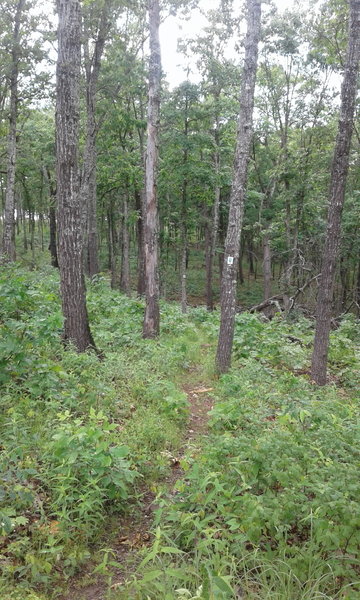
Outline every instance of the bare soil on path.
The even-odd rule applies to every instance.
[[[112,572],[110,587],[114,591],[122,586],[128,577],[134,572],[139,561],[139,550],[145,546],[150,546],[152,542],[151,529],[154,518],[154,513],[157,509],[155,493],[144,488],[140,504],[129,514],[119,518],[116,523],[116,529],[119,533],[111,543],[111,555],[109,560],[118,563],[119,567],[111,568]],[[189,402],[189,417],[187,427],[184,433],[183,444],[176,457],[169,457],[170,465],[170,472],[164,480],[169,496],[174,492],[176,482],[183,477],[184,473],[181,467],[181,461],[187,450],[197,439],[206,434],[208,425],[209,413],[213,407],[213,399],[208,395],[213,389],[203,384],[194,385],[188,384],[182,388],[187,395]],[[90,563],[70,584],[67,593],[62,596],[60,600],[107,600],[109,592],[109,578],[104,575],[92,573],[96,565]]]

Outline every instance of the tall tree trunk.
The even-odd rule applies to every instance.
[[[44,167],[43,170],[44,176],[48,184],[50,198],[49,201],[49,232],[50,236],[49,245],[49,249],[51,257],[51,263],[53,267],[57,268],[59,267],[57,255],[57,237],[56,232],[57,228],[56,221],[56,187],[51,177],[50,169],[48,167]]]
[[[212,210],[212,225],[209,238],[209,247],[206,254],[206,292],[207,310],[211,311],[214,309],[213,294],[213,270],[219,224],[219,214],[221,190],[218,181],[217,181],[215,189],[214,202]],[[216,147],[214,162],[216,177],[218,179],[220,172],[220,158],[219,145],[218,132],[216,131],[215,139]],[[217,121],[217,129],[219,125]]]
[[[83,227],[86,228],[85,235],[85,261],[87,274],[91,277],[99,272],[98,247],[97,208],[96,185],[96,165],[97,161],[96,150],[97,125],[95,115],[97,86],[101,65],[101,60],[110,23],[109,16],[110,0],[105,0],[101,13],[99,26],[92,56],[90,58],[89,41],[85,31],[84,55],[85,59],[86,89],[86,134],[81,189],[82,203],[85,213],[83,217]]]
[[[268,232],[266,231],[263,238],[263,264],[264,286],[264,301],[271,297],[271,258],[270,241],[270,237]]]
[[[44,218],[42,213],[40,213],[39,216],[39,227],[40,233],[41,247],[41,251],[44,252],[44,229],[43,225],[44,221]]]
[[[346,309],[346,305],[348,296],[349,288],[349,275],[350,277],[349,268],[349,261],[351,254],[351,249],[346,256],[347,257],[341,256],[340,261],[339,271],[341,284],[341,288],[339,292],[337,311],[340,315]]]
[[[31,230],[30,231],[31,235],[30,248],[31,246],[32,256],[31,265],[31,269],[34,269],[36,264],[35,249],[35,230],[36,226],[35,219],[35,215],[34,210],[30,215]]]
[[[145,198],[144,207],[145,211],[144,234],[144,240],[146,303],[143,327],[143,338],[152,338],[158,336],[160,325],[159,296],[158,255],[158,225],[157,192],[158,141],[160,114],[161,55],[160,51],[159,30],[160,21],[159,0],[149,0],[150,54],[148,117],[145,180]]]
[[[219,249],[218,258],[219,276],[220,282],[222,279],[222,274],[224,258],[225,235],[225,227],[223,210],[221,208],[221,199],[220,197],[219,218],[218,241]]]
[[[239,279],[239,283],[242,285],[244,282],[243,261],[244,249],[243,243],[240,244],[239,260],[238,269]]]
[[[17,218],[15,219],[15,223],[16,235],[19,236],[20,234],[20,223],[21,215],[20,217],[21,211],[21,201],[19,197],[16,204]]]
[[[184,314],[187,312],[187,279],[188,257],[188,241],[187,218],[188,188],[188,175],[187,171],[188,167],[188,159],[189,153],[188,146],[189,124],[188,112],[189,106],[189,100],[188,93],[186,90],[185,103],[184,128],[183,134],[185,142],[185,146],[183,152],[183,158],[182,162],[183,170],[183,178],[181,203],[180,226],[181,259],[180,262],[180,280],[181,302],[181,309]]]
[[[331,174],[327,228],[322,261],[322,266],[316,313],[316,328],[311,370],[311,376],[318,385],[326,384],[327,361],[332,308],[336,261],[340,237],[341,219],[345,193],[346,180],[349,166],[349,157],[355,107],[359,66],[360,44],[360,0],[350,0],[350,13],[347,55],[341,93],[341,106]]]
[[[356,288],[355,293],[355,301],[357,305],[357,309],[358,317],[360,317],[360,261],[359,259],[357,270]]]
[[[283,295],[285,314],[287,314],[290,306],[291,286],[293,266],[294,266],[294,257],[292,249],[291,222],[290,184],[286,179],[285,181],[285,192],[286,196],[285,205],[285,226],[286,248],[287,248],[282,281]],[[285,152],[287,157],[287,142],[284,142],[285,146]]]
[[[122,237],[121,235],[122,245],[121,270],[120,279],[120,288],[129,298],[131,295],[130,270],[130,258],[129,254],[130,248],[130,241],[128,221],[128,198],[124,198],[123,208],[122,227]]]
[[[78,167],[78,150],[80,107],[79,101],[81,44],[80,7],[80,0],[56,0],[59,20],[58,33],[58,50],[56,96],[56,151],[57,187],[58,256],[60,272],[62,307],[64,317],[64,340],[73,342],[80,353],[95,345],[89,327],[86,300],[85,284],[83,272],[81,218]]]
[[[7,151],[7,181],[6,185],[3,238],[2,249],[5,261],[16,261],[15,234],[15,185],[16,163],[16,136],[18,105],[18,86],[20,45],[20,33],[21,19],[25,4],[25,0],[18,0],[16,7],[12,44],[11,57],[10,92],[9,125],[9,129]]]
[[[27,231],[26,216],[26,212],[24,208],[23,208],[22,212],[23,222],[23,247],[25,252],[27,252],[28,248]]]
[[[137,226],[137,294],[140,296],[144,296],[146,291],[145,280],[145,200],[146,188],[142,186],[141,190],[135,189],[135,206],[138,213]],[[141,125],[137,127],[139,141],[140,159],[140,165],[145,173],[146,168],[146,156],[144,140],[144,133],[143,128]],[[135,119],[141,123],[145,119],[144,110],[144,104],[140,100],[140,107],[139,112],[133,97],[133,101],[132,101]]]
[[[253,275],[255,274],[254,261],[254,256],[253,243],[252,238],[250,233],[247,237],[248,239],[247,247],[248,253],[249,273],[249,274]]]
[[[49,218],[50,238],[49,245],[49,249],[51,257],[51,265],[56,268],[60,267],[59,266],[57,254],[57,247],[56,232],[57,228],[56,221],[56,210],[55,199],[51,198],[50,197]]]
[[[268,216],[266,213],[264,217],[262,246],[263,256],[263,279],[264,301],[271,297],[272,264]],[[263,193],[263,199],[260,206],[259,215],[259,223],[262,223],[264,210],[267,214],[271,206],[277,184],[277,177],[273,176],[266,187],[264,184],[259,169],[256,168],[256,153],[254,147],[254,162],[258,180],[261,190]],[[280,161],[280,154],[277,163],[278,165]]]
[[[247,0],[247,33],[245,43],[245,53],[244,66],[240,94],[240,113],[230,202],[228,226],[226,239],[221,290],[221,318],[216,360],[216,367],[219,373],[225,373],[230,367],[235,322],[237,278],[239,249],[242,226],[250,149],[252,140],[252,132],[254,96],[261,20],[261,0]]]
[[[116,273],[117,265],[117,237],[115,224],[114,207],[112,201],[110,207],[108,211],[108,230],[109,252],[109,265],[111,273],[111,288],[116,290],[117,286],[117,277]]]
[[[187,234],[186,223],[183,219],[180,226],[181,257],[180,264],[180,278],[181,306],[181,310],[184,315],[187,311],[187,254]]]
[[[145,293],[145,272],[144,249],[144,224],[143,219],[144,211],[143,207],[144,203],[144,195],[143,190],[139,191],[135,189],[135,206],[138,213],[137,226],[137,245],[138,249],[137,258],[137,270],[138,274],[137,285],[137,294],[142,297]]]

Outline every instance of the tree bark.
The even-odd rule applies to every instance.
[[[91,277],[99,272],[98,246],[96,178],[96,165],[97,161],[96,148],[97,126],[95,113],[96,109],[96,98],[97,86],[101,65],[101,61],[107,35],[110,25],[109,14],[110,0],[105,0],[100,16],[99,26],[92,56],[90,58],[89,39],[85,39],[84,48],[86,83],[86,131],[84,155],[81,188],[82,203],[85,213],[83,217],[83,228],[84,226],[86,268],[87,274]]]
[[[120,283],[120,287],[121,291],[125,293],[129,298],[131,295],[130,266],[130,241],[128,221],[128,198],[124,198],[123,208],[122,225],[122,233],[121,237],[122,247],[121,266]]]
[[[158,223],[157,190],[158,141],[160,114],[161,55],[160,50],[159,31],[160,19],[159,0],[149,0],[150,52],[149,83],[148,117],[145,180],[145,197],[144,206],[145,210],[144,239],[146,306],[143,324],[143,338],[153,338],[159,335],[160,322],[159,299],[158,252]]]
[[[111,275],[111,289],[118,289],[117,270],[117,252],[118,238],[116,228],[114,209],[114,203],[111,198],[107,214],[107,235],[108,241],[109,263],[109,267]]]
[[[181,298],[180,302],[181,306],[181,310],[183,314],[187,313],[187,234],[186,223],[183,217],[180,227],[181,256],[180,265],[180,286]]]
[[[48,167],[44,167],[43,170],[44,176],[48,184],[50,200],[49,201],[49,226],[50,232],[49,249],[51,257],[51,263],[53,267],[57,268],[59,267],[57,255],[57,237],[56,230],[57,232],[56,217],[56,188],[53,181],[51,177],[50,171]]]
[[[271,256],[270,241],[270,237],[268,231],[266,231],[263,238],[263,264],[264,286],[264,301],[271,297],[271,276],[272,272],[271,267]]]
[[[356,288],[355,293],[355,300],[357,307],[358,318],[359,316],[360,318],[360,259],[358,264],[357,271]]]
[[[23,228],[23,247],[25,252],[27,252],[28,248],[27,231],[26,216],[26,212],[24,208],[23,208],[22,212]]]
[[[236,305],[237,271],[242,226],[250,149],[252,140],[254,95],[261,19],[261,0],[247,0],[247,33],[245,43],[245,53],[244,66],[240,94],[240,113],[234,164],[234,169],[231,193],[228,226],[226,239],[221,290],[221,316],[220,329],[216,359],[216,367],[219,373],[224,373],[230,368],[235,321]]]
[[[58,256],[60,273],[62,308],[64,317],[64,340],[73,342],[80,353],[91,347],[95,348],[88,321],[85,286],[82,257],[82,241],[78,159],[78,152],[80,105],[79,101],[81,44],[80,5],[79,0],[56,0],[59,20],[58,33],[58,51],[56,93],[56,151],[57,187]]]
[[[240,246],[239,259],[238,264],[238,268],[239,282],[241,286],[244,282],[243,262],[243,258],[244,252],[243,243],[241,243]]]
[[[350,0],[350,11],[347,55],[341,91],[341,102],[337,136],[335,145],[330,184],[327,228],[323,253],[321,274],[316,313],[316,327],[312,359],[311,376],[318,385],[326,384],[327,361],[331,320],[336,261],[340,237],[341,223],[341,218],[344,201],[346,181],[349,165],[349,158],[355,108],[360,49],[360,0]]]
[[[253,275],[255,274],[254,261],[254,256],[253,241],[251,236],[251,232],[247,235],[248,240],[247,247],[248,253],[249,273],[249,274]]]
[[[214,164],[217,181],[215,189],[214,202],[212,209],[212,224],[209,237],[209,248],[207,248],[206,257],[206,292],[207,310],[212,311],[214,310],[213,292],[213,270],[219,224],[219,214],[221,190],[218,180],[220,173],[219,135],[218,133],[219,121],[217,118],[215,137],[215,142],[216,146],[214,160]]]
[[[20,30],[22,14],[24,10],[25,0],[18,0],[16,7],[11,55],[10,92],[10,100],[9,129],[7,151],[7,179],[5,201],[4,222],[2,251],[5,261],[11,262],[16,260],[15,233],[15,185],[16,163],[16,149],[18,102],[19,57],[21,52],[20,41]]]
[[[137,292],[138,296],[144,296],[145,292],[145,271],[144,248],[144,234],[143,217],[144,211],[143,207],[144,203],[144,195],[143,190],[135,190],[135,206],[138,213],[137,226],[137,243],[138,247],[137,260]]]

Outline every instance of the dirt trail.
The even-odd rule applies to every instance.
[[[142,547],[151,545],[151,536],[150,532],[153,521],[154,511],[158,508],[155,502],[155,494],[145,488],[141,504],[135,509],[133,515],[121,517],[115,526],[120,535],[110,544],[113,554],[109,559],[124,566],[115,570],[111,580],[111,589],[120,588],[131,573],[135,570],[138,559],[138,551]],[[197,438],[206,433],[209,417],[208,413],[213,408],[213,400],[208,395],[213,389],[201,384],[194,386],[189,384],[183,386],[183,390],[187,395],[189,402],[189,418],[183,439],[183,445],[179,452],[177,457],[168,457],[171,462],[171,470],[164,481],[170,495],[176,483],[184,474],[180,462],[189,447]],[[106,600],[109,589],[105,575],[91,575],[95,565],[90,565],[89,570],[82,573],[81,578],[82,584],[79,588],[79,576],[71,584],[66,594],[62,596],[60,600]],[[84,585],[87,576],[90,581],[88,585]]]

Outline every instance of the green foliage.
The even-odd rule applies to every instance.
[[[113,435],[117,428],[116,423],[109,423],[102,413],[96,413],[92,408],[87,423],[80,419],[73,420],[68,410],[59,415],[59,425],[54,430],[51,441],[44,456],[45,470],[53,474],[49,480],[53,497],[51,508],[55,515],[64,523],[68,522],[72,527],[82,527],[89,536],[103,517],[103,503],[109,500],[113,502],[126,500],[128,496],[128,484],[133,482],[136,472],[130,469],[131,464],[126,458],[129,453],[129,447],[116,445],[117,437]]]
[[[357,392],[338,390],[334,387],[317,389],[307,379],[290,372],[308,361],[307,343],[311,335],[311,324],[304,320],[292,323],[275,320],[269,323],[246,313],[237,318],[235,345],[238,358],[231,373],[222,377],[214,392],[215,405],[211,414],[210,434],[199,456],[188,456],[184,478],[176,483],[176,495],[169,500],[165,497],[157,517],[163,542],[185,553],[172,561],[164,560],[161,550],[147,554],[145,576],[140,573],[137,582],[129,585],[134,598],[150,597],[213,598],[236,598],[238,592],[256,598],[276,598],[280,600],[311,599],[318,597],[356,599],[360,591],[358,548],[360,541],[359,535],[358,434],[359,413]],[[343,373],[351,362],[352,373],[359,372],[358,343],[359,327],[350,316],[332,335],[332,370]],[[222,577],[229,586],[228,595],[221,596],[211,577]],[[207,321],[206,314],[196,309],[196,320]],[[294,344],[300,347],[293,353]]]
[[[180,443],[179,432],[187,418],[187,398],[172,379],[183,368],[187,368],[198,351],[201,339],[195,341],[193,322],[184,322],[175,306],[165,308],[164,328],[172,332],[160,342],[141,340],[143,303],[123,297],[109,289],[107,281],[100,278],[91,284],[89,294],[89,312],[96,329],[97,341],[107,355],[101,363],[94,353],[79,354],[61,344],[62,321],[59,304],[57,275],[53,270],[45,272],[26,272],[15,266],[3,268],[0,284],[1,306],[0,348],[3,362],[0,421],[2,444],[0,467],[0,562],[5,580],[45,589],[70,576],[80,564],[89,559],[89,545],[99,536],[99,527],[110,515],[125,511],[137,496],[141,474],[157,479],[169,469],[169,456]],[[179,346],[172,341],[178,334]],[[173,316],[177,323],[171,329]]]
[[[275,365],[283,365],[291,369],[299,369],[304,367],[308,358],[308,352],[304,346],[311,338],[312,333],[310,328],[311,324],[304,319],[294,325],[283,320],[280,315],[272,321],[261,320],[258,316],[247,313],[244,313],[237,316],[234,338],[234,354],[237,359],[252,358]],[[298,334],[301,335],[302,339],[294,340]]]
[[[331,335],[330,368],[332,380],[342,387],[315,388],[305,375],[309,363],[313,331],[311,322],[302,318],[283,321],[277,316],[270,322],[244,312],[236,317],[233,371],[211,385],[216,402],[211,414],[209,436],[197,442],[180,461],[185,472],[170,495],[164,489],[172,459],[183,445],[182,432],[188,416],[188,399],[180,387],[186,382],[210,381],[219,317],[199,306],[183,316],[176,304],[162,303],[162,334],[159,340],[142,340],[141,333],[143,302],[112,292],[106,279],[99,277],[89,285],[89,313],[98,344],[106,355],[101,363],[94,353],[78,354],[62,346],[57,275],[52,271],[26,273],[17,266],[4,268],[1,282],[1,344],[6,362],[0,417],[2,452],[0,463],[0,559],[4,588],[9,599],[20,589],[31,598],[30,589],[55,591],[89,559],[93,543],[104,549],[94,570],[111,579],[112,570],[118,568],[110,542],[98,539],[109,519],[131,508],[143,493],[143,484],[158,494],[155,533],[151,548],[143,552],[141,569],[112,595],[117,599],[235,599],[239,593],[256,599],[309,600],[318,597],[355,599],[358,594],[359,496],[358,471],[359,323],[348,315]],[[6,351],[11,331],[16,349]]]

